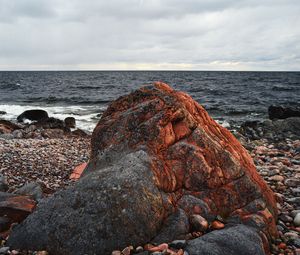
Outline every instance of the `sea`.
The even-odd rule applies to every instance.
[[[69,117],[75,117],[78,128],[91,132],[110,102],[144,85],[157,81],[161,81],[169,84],[174,88],[185,92],[189,94],[208,111],[213,118],[227,128],[237,127],[247,120],[263,120],[268,118],[267,110],[270,105],[283,105],[300,106],[300,72],[253,72],[209,71],[0,71],[0,111],[6,112],[0,118],[15,121],[18,115],[29,109],[45,109],[51,117],[62,119]]]

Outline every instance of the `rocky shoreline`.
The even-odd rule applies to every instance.
[[[277,228],[279,236],[272,240],[270,254],[300,255],[300,250],[300,140],[294,125],[290,133],[284,133],[288,127],[284,125],[284,130],[279,133],[280,125],[265,125],[253,124],[247,124],[236,135],[250,154],[260,175],[274,192],[277,204],[278,214]],[[69,136],[71,134],[63,134],[60,138],[53,138],[40,137],[32,138],[0,138],[0,173],[6,177],[8,184],[9,192],[14,192],[26,183],[32,182],[43,182],[49,193],[70,186],[73,182],[69,177],[75,167],[80,164],[89,160],[90,146],[90,137]],[[114,251],[112,255],[125,255],[136,254],[145,255],[149,254],[162,255],[188,255],[186,248],[187,242],[183,240],[176,240],[168,243],[153,243],[137,247],[129,246],[119,251]],[[223,229],[227,222],[220,218],[208,225],[204,224],[205,231],[194,231],[185,236],[187,240],[205,236],[204,232],[214,233],[213,229]],[[0,248],[0,254],[27,254],[46,255],[48,251],[30,251],[10,250],[6,245],[6,237],[3,238]],[[276,132],[272,132],[271,127],[276,127]]]

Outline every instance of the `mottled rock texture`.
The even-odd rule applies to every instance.
[[[164,83],[157,83],[140,89],[111,103],[92,134],[91,157],[82,177],[75,186],[59,192],[49,199],[39,204],[38,209],[19,226],[15,227],[8,244],[15,248],[46,249],[55,254],[109,254],[112,250],[121,248],[131,244],[135,246],[154,240],[169,241],[180,238],[189,230],[188,220],[191,215],[199,214],[211,222],[219,215],[228,223],[242,223],[255,227],[261,235],[269,237],[277,235],[275,221],[277,216],[276,205],[273,193],[258,174],[250,156],[231,133],[211,119],[205,110],[188,95],[174,90]],[[176,228],[176,219],[181,221]]]

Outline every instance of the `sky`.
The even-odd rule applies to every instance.
[[[0,70],[235,70],[254,71],[300,71],[300,0],[0,0]]]

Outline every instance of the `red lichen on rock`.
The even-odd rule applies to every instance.
[[[72,180],[76,180],[80,178],[83,172],[87,165],[87,163],[83,163],[79,165],[75,167],[75,168],[71,174],[69,178]]]

